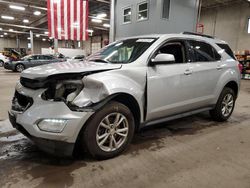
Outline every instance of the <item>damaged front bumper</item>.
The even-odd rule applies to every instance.
[[[9,119],[14,128],[15,128],[24,135],[30,139],[42,150],[48,153],[58,156],[72,156],[75,144],[73,143],[69,143],[62,141],[51,140],[37,137],[32,136],[23,126],[17,123],[16,124],[16,119],[15,115],[14,115],[9,112]]]
[[[36,143],[39,147],[41,149],[52,154],[62,156],[60,155],[68,156],[72,155],[73,150],[79,134],[82,128],[91,115],[95,112],[92,111],[80,112],[71,111],[67,105],[63,102],[45,101],[41,98],[41,94],[43,93],[44,89],[37,90],[33,90],[23,87],[18,87],[15,96],[13,100],[12,108],[9,112],[9,118],[12,125],[18,130]],[[67,120],[67,124],[65,126],[60,132],[56,132],[43,130],[38,126],[39,122],[46,119],[59,119]],[[32,99],[32,104],[29,103],[30,99]]]

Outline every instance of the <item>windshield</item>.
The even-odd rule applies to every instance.
[[[32,55],[28,55],[26,56],[20,59],[23,60],[27,60],[32,58]]]
[[[104,62],[108,63],[112,63],[123,64],[130,63],[134,61],[142,55],[142,53],[146,51],[156,40],[156,38],[136,38],[132,39],[129,39],[121,41],[116,42],[103,48],[99,52],[95,53],[87,58],[88,61]]]

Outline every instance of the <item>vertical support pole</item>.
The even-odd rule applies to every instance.
[[[34,54],[34,44],[33,37],[33,33],[30,29],[30,40],[31,50],[31,54]]]
[[[19,40],[18,35],[16,35],[16,47],[18,51],[19,53],[20,51],[20,38]]]
[[[90,38],[90,54],[92,54],[92,35]]]
[[[54,53],[58,53],[58,39],[54,39]]]
[[[202,0],[198,0],[198,11],[197,20],[197,24],[201,23],[200,22],[201,13],[202,5]]]
[[[115,36],[116,34],[115,29],[116,31],[115,20],[115,11],[116,5],[115,7],[116,3],[116,0],[111,0],[110,15],[110,28],[109,39],[110,43],[114,41],[115,41]]]

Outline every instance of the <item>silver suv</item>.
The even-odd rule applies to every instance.
[[[107,159],[118,155],[127,148],[137,130],[143,127],[202,112],[209,111],[213,119],[219,121],[225,121],[232,115],[240,84],[240,73],[237,62],[231,50],[225,42],[208,36],[201,36],[191,33],[178,34],[152,35],[129,38],[112,43],[97,53],[89,57],[82,63],[62,63],[46,65],[28,69],[22,72],[20,80],[16,86],[16,90],[9,116],[11,122],[15,128],[32,139],[42,150],[59,155],[71,155],[76,145],[87,151],[94,157],[100,159]]]

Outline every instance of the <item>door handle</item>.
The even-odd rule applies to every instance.
[[[188,69],[183,73],[186,75],[190,75],[194,72],[192,70]]]
[[[219,70],[223,69],[222,65],[218,65],[217,68],[217,70]]]

